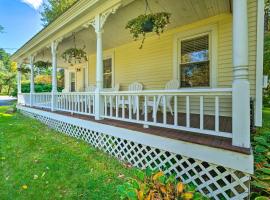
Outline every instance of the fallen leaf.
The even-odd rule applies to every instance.
[[[119,173],[118,178],[124,178],[126,176],[124,174],[120,174]]]
[[[38,179],[38,175],[34,175],[34,180]]]
[[[41,176],[42,177],[44,177],[46,173],[47,172],[43,172]]]
[[[25,190],[29,188],[28,187],[27,185],[23,185],[22,188],[23,189]]]

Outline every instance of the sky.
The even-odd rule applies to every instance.
[[[12,54],[13,53],[43,28],[41,20],[40,11],[43,0],[0,0],[0,23],[4,28],[4,33],[0,35],[0,48],[4,48],[8,52]]]

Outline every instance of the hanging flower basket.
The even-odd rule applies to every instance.
[[[145,33],[152,32],[154,27],[154,20],[149,18],[149,19],[146,20],[142,25],[142,29]]]
[[[72,65],[75,64],[85,62],[87,61],[87,57],[86,53],[83,49],[79,49],[75,47],[76,48],[72,48],[68,49],[64,52],[63,51],[62,57],[65,61],[66,62],[67,62]]]
[[[43,61],[41,60],[34,63],[34,65],[35,67],[40,68],[47,68],[52,66],[52,63],[51,63],[47,61]]]
[[[140,48],[141,49],[143,45],[146,35],[146,33],[153,32],[154,32],[158,35],[159,35],[164,32],[165,27],[170,23],[170,20],[171,14],[166,12],[157,12],[159,13],[154,13],[141,15],[129,21],[128,22],[125,28],[129,30],[134,40],[138,40],[141,36],[143,38],[142,41]]]

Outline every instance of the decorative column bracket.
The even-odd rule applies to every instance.
[[[101,13],[100,13],[97,15],[87,23],[84,25],[83,26],[83,27],[88,28],[90,26],[92,26],[95,30],[95,32],[98,32],[102,30],[105,23],[110,14],[115,14],[118,9],[121,5],[121,3],[119,3],[115,5]]]

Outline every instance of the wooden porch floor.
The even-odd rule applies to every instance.
[[[193,132],[164,128],[151,126],[148,128],[144,128],[142,124],[139,124],[110,119],[95,120],[93,116],[90,116],[78,114],[72,114],[67,112],[59,111],[55,111],[55,113],[76,118],[94,122],[103,124],[110,125],[117,127],[145,133],[159,136],[173,139],[191,143],[227,150],[240,153],[247,154],[247,155],[251,154],[251,149],[247,148],[237,147],[232,145],[232,139],[216,136],[201,134]],[[220,117],[220,131],[231,132],[232,126],[232,121],[230,117]],[[204,125],[205,129],[214,130],[215,124],[215,120],[214,116],[204,115]],[[198,114],[190,114],[190,126],[198,129],[200,123]],[[185,113],[178,113],[179,120],[179,124],[184,125],[185,123]],[[158,113],[157,121],[162,121],[162,113]],[[170,117],[170,113],[168,115],[167,121],[173,123],[173,117]],[[52,112],[48,109],[35,108],[37,109],[44,110],[50,112]],[[149,115],[150,119],[151,117],[150,113]]]

